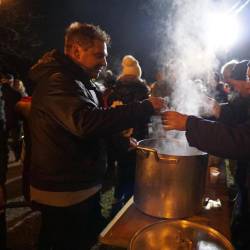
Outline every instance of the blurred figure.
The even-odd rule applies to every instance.
[[[14,89],[20,93],[22,97],[24,97],[28,96],[28,95],[25,88],[24,84],[21,80],[17,79],[14,79],[13,88]]]
[[[111,106],[115,100],[123,103],[121,104],[130,104],[128,103],[143,101],[149,97],[150,91],[147,85],[145,80],[141,78],[142,72],[140,65],[137,59],[136,59],[131,55],[125,55],[122,60],[122,73],[118,76],[117,81],[112,93],[109,98],[109,103]],[[147,127],[147,123],[136,120],[137,125],[134,127],[132,135],[136,140],[140,140],[145,139],[148,135]]]
[[[22,155],[21,159],[22,169],[22,190],[24,197],[26,201],[30,201],[30,171],[31,151],[31,142],[29,124],[29,119],[31,107],[31,103],[32,99],[30,96],[24,96],[16,105],[16,110],[20,117],[23,121],[23,130],[24,138],[22,146]]]
[[[201,150],[220,157],[239,160],[237,162],[236,182],[239,192],[236,200],[232,224],[232,240],[237,249],[249,249],[250,244],[249,239],[249,223],[250,219],[249,208],[249,193],[248,186],[249,177],[250,142],[250,81],[236,80],[231,78],[229,81],[234,83],[238,90],[241,96],[245,98],[243,104],[237,107],[235,110],[236,115],[234,117],[230,112],[230,107],[225,112],[225,109],[221,109],[219,119],[222,123],[202,119],[192,116],[188,116],[175,112],[165,112],[163,115],[163,122],[165,129],[170,130],[174,129],[179,130],[186,130],[186,136],[190,146],[194,146]],[[236,65],[231,77],[240,78],[236,73],[242,70],[242,74],[246,69],[246,62]],[[249,78],[250,76],[250,68],[248,62],[247,72]],[[227,119],[227,115],[233,118],[232,120]],[[237,114],[242,112],[242,115]]]
[[[230,93],[228,96],[228,103],[217,104],[215,101],[214,106],[214,114],[217,119],[224,124],[231,126],[235,126],[247,122],[250,118],[250,99],[249,84],[246,80],[246,75],[248,68],[248,60],[243,60],[239,62],[235,61],[230,61],[222,71],[224,79],[226,79],[227,83],[230,87]],[[236,162],[231,160],[230,159],[228,168],[233,175],[234,183],[229,189],[230,198],[234,203],[234,207],[232,219],[232,239],[234,243],[238,247],[243,244],[247,240],[242,238],[242,234],[239,234],[246,226],[250,205],[249,203],[250,199],[248,198],[249,188],[248,180],[250,175],[250,164],[249,160],[243,160],[241,159]]]
[[[215,93],[213,94],[215,99],[218,103],[224,103],[228,102],[228,96],[229,92],[227,88],[228,86],[228,84],[221,81],[220,80],[220,75],[216,72],[214,73],[215,89]]]
[[[108,107],[109,105],[109,100],[110,96],[114,91],[115,86],[116,88],[116,77],[111,70],[106,70],[103,74],[102,78],[103,84],[105,88],[104,92],[103,93],[103,97],[104,107]]]
[[[171,86],[169,82],[168,82],[166,78],[167,76],[167,71],[166,73],[167,68],[163,66],[159,68],[155,76],[156,80],[151,86],[151,94],[152,96],[163,97],[169,97],[173,91]]]
[[[134,186],[134,178],[136,162],[136,154],[135,149],[137,140],[141,140],[147,138],[148,134],[148,121],[142,121],[139,119],[135,119],[136,126],[123,131],[113,136],[112,137],[110,143],[114,157],[117,163],[117,179],[115,187],[115,197],[117,201],[113,208],[113,213],[116,213],[133,194]],[[142,73],[140,65],[137,59],[131,55],[125,55],[122,60],[122,73],[118,76],[115,88],[113,89],[113,93],[110,95],[109,102],[112,107],[128,104],[135,102],[140,102],[148,98],[150,92],[145,80],[141,79]]]
[[[15,156],[15,160],[18,161],[20,158],[21,148],[22,126],[22,122],[19,117],[15,109],[16,103],[21,99],[22,95],[19,90],[15,89],[15,80],[13,75],[9,74],[2,74],[0,81],[2,85],[2,89],[3,97],[5,105],[4,105],[6,120],[6,132],[7,130],[8,139],[11,139],[10,145],[13,151]]]
[[[6,230],[7,232],[6,225],[5,202],[6,201],[5,186],[7,167],[8,160],[7,157],[8,153],[7,144],[6,120],[5,116],[4,103],[4,102],[2,94],[2,84],[0,84],[0,249],[6,250],[6,239],[7,235]]]
[[[110,70],[103,70],[98,78],[98,79],[102,84],[104,86],[104,90],[102,92],[103,106],[106,108],[110,107],[109,99],[110,97],[113,93],[117,82],[116,77],[112,71]],[[113,184],[116,177],[116,158],[114,150],[111,146],[107,146],[107,167],[105,177],[105,182],[104,187],[103,187],[105,191],[105,186],[108,187]]]

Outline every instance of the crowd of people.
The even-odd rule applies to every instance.
[[[11,148],[14,154],[16,162],[20,159],[21,155],[22,128],[22,121],[19,116],[15,110],[15,107],[18,101],[23,97],[27,96],[23,82],[11,74],[5,73],[0,73],[0,249],[5,249],[6,245],[6,229],[5,206],[6,194],[5,185],[7,169],[9,154],[9,149]]]
[[[32,202],[32,208],[41,211],[41,225],[38,246],[38,250],[55,249],[90,249],[107,222],[101,214],[100,197],[104,178],[107,173],[115,172],[115,199],[112,215],[116,213],[133,194],[134,178],[136,163],[136,147],[138,142],[149,137],[149,123],[153,115],[161,115],[163,127],[167,130],[184,130],[189,144],[218,157],[237,160],[235,179],[237,194],[236,204],[238,209],[234,211],[232,227],[233,243],[240,249],[250,245],[247,238],[242,239],[241,231],[246,230],[249,217],[247,175],[249,166],[250,148],[250,128],[249,124],[250,106],[249,100],[250,90],[250,64],[248,60],[240,61],[233,60],[225,64],[221,70],[222,80],[219,73],[214,74],[214,86],[210,94],[214,96],[212,112],[204,118],[192,116],[172,111],[161,111],[173,105],[173,95],[177,78],[171,63],[160,67],[156,75],[156,81],[150,85],[142,76],[142,69],[139,61],[132,55],[125,55],[121,60],[121,72],[116,76],[111,70],[107,70],[108,47],[110,43],[110,36],[99,27],[90,24],[75,22],[66,28],[63,53],[55,49],[44,54],[30,70],[29,77],[35,86],[32,97],[28,97],[22,82],[9,74],[0,74],[0,249],[6,249],[5,196],[5,184],[8,159],[8,151],[11,146],[17,160],[20,159],[21,148],[25,149],[25,155],[23,159],[23,190],[25,198]],[[196,79],[200,85],[204,82]],[[24,135],[24,144],[20,142]]]

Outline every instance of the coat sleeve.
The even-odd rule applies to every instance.
[[[249,102],[246,98],[239,98],[233,102],[227,104],[221,105],[221,113],[219,119],[219,121],[229,125],[237,125],[237,124],[245,122],[247,119],[247,117]]]
[[[67,130],[77,136],[84,138],[91,136],[104,136],[108,134],[115,133],[134,126],[137,120],[146,120],[155,112],[151,104],[148,100],[141,102],[136,102],[131,104],[119,106],[115,108],[100,108],[94,101],[90,99],[86,92],[84,94],[84,89],[75,89],[74,92],[58,88],[53,88],[58,90],[56,91],[53,90],[47,97],[43,99],[43,104],[48,115]]]
[[[190,145],[197,148],[201,150],[220,157],[232,159],[250,159],[250,121],[240,125],[232,127],[223,124],[218,122],[210,121],[191,116],[188,116],[186,136],[188,141]]]

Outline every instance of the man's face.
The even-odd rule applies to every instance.
[[[223,70],[225,71],[222,73],[222,74],[224,82],[227,83],[231,77],[232,71],[232,69],[227,68]]]
[[[99,40],[95,40],[92,46],[86,49],[78,45],[78,50],[79,54],[76,59],[78,64],[86,71],[91,78],[97,78],[102,69],[107,66],[107,61],[106,59],[108,55],[107,51],[107,47],[106,43]]]
[[[7,84],[11,86],[12,87],[14,83],[14,78],[12,77],[7,77],[3,76],[0,80],[2,84]]]

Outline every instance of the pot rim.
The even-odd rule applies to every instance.
[[[171,226],[172,225],[180,225],[184,224],[186,227],[189,226],[202,231],[206,233],[211,236],[212,236],[212,238],[219,240],[227,250],[235,250],[233,246],[230,242],[225,236],[215,229],[206,225],[204,225],[197,223],[185,220],[175,220],[173,221],[161,220],[157,222],[155,222],[140,229],[134,234],[130,241],[128,250],[133,250],[133,245],[137,237],[145,231],[146,231],[151,227],[153,227],[158,224],[164,223]]]
[[[187,146],[190,150],[194,150],[195,151],[194,153],[178,154],[173,154],[157,152],[159,151],[153,147],[151,147],[147,145],[140,145],[143,144],[146,142],[155,141],[163,141],[177,143],[185,143],[185,141],[174,138],[150,138],[148,139],[141,140],[137,142],[137,149],[139,150],[143,150],[151,152],[158,155],[158,157],[163,158],[173,157],[177,157],[188,158],[194,156],[206,156],[209,154],[206,152],[204,152],[194,147],[192,147],[187,144]]]

